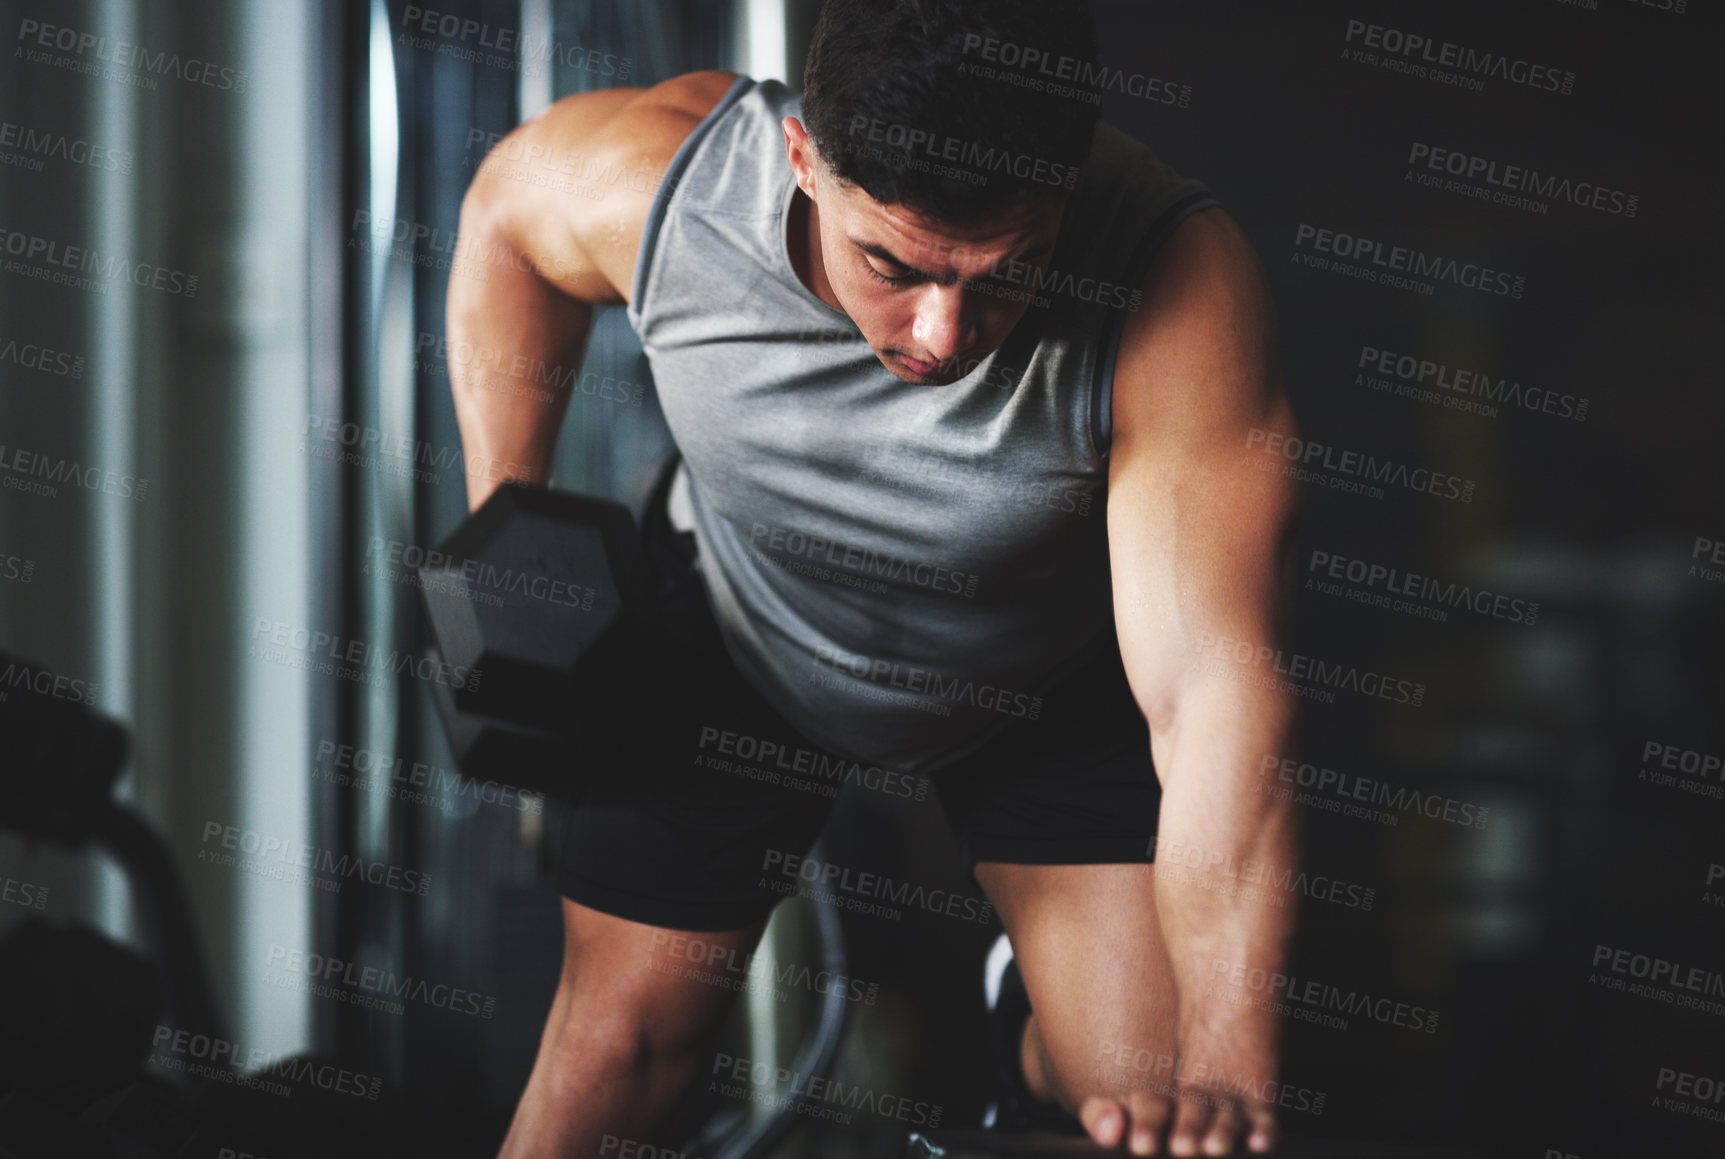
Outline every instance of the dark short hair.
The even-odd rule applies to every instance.
[[[1083,79],[1094,74],[1095,34],[1087,5],[1079,0],[827,0],[813,34],[804,74],[803,121],[823,159],[836,174],[884,204],[898,204],[940,219],[972,222],[1025,199],[1058,198],[1071,189],[1099,118],[1100,93]]]

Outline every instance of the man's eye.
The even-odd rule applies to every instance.
[[[872,276],[882,283],[899,285],[906,284],[915,280],[915,275],[907,273],[890,276],[880,271],[872,261],[865,261],[865,265]]]

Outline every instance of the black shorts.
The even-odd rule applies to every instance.
[[[695,561],[694,536],[671,528],[664,511],[668,472],[650,504],[643,532],[664,612],[652,707],[609,756],[605,779],[618,790],[574,804],[566,813],[557,882],[560,893],[580,904],[629,920],[672,929],[704,931],[738,929],[766,916],[782,895],[766,885],[815,843],[843,783],[853,783],[910,801],[939,799],[968,870],[981,860],[1034,865],[1151,862],[1161,790],[1150,759],[1147,727],[1127,685],[1111,627],[1092,650],[1095,657],[1043,693],[1045,709],[1037,721],[1018,718],[976,752],[934,773],[929,780],[857,765],[803,737],[745,683],[724,651]]]

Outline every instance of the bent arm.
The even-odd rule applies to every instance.
[[[660,180],[677,148],[735,79],[731,73],[705,72],[678,77],[650,89],[618,88],[568,96],[503,139],[481,165],[462,202],[456,251],[447,297],[448,366],[468,474],[469,508],[476,508],[505,480],[544,484],[549,477],[554,447],[582,360],[595,306],[626,302],[642,231]],[[616,173],[652,173],[651,181],[615,180]]]
[[[1260,791],[1263,757],[1288,753],[1294,720],[1293,701],[1265,671],[1218,656],[1221,639],[1275,647],[1285,623],[1297,498],[1289,479],[1264,471],[1247,442],[1254,429],[1291,433],[1295,426],[1277,371],[1275,320],[1262,270],[1244,235],[1226,214],[1214,209],[1192,215],[1163,246],[1147,276],[1145,303],[1126,329],[1116,371],[1108,508],[1116,619],[1127,676],[1149,725],[1153,758],[1163,789],[1157,840],[1156,901],[1179,996],[1181,1079],[1207,1086],[1235,1087],[1243,1077],[1258,1085],[1275,1079],[1279,1021],[1228,984],[1237,971],[1281,971],[1294,926],[1296,898],[1265,883],[1296,864],[1301,850],[1298,818],[1289,802]]]

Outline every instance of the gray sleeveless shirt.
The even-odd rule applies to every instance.
[[[1115,350],[1151,251],[1181,218],[1214,201],[1199,183],[1180,177],[1135,140],[1102,125],[1070,198],[1056,247],[1031,306],[1005,343],[949,386],[905,384],[881,365],[846,314],[821,302],[796,276],[787,253],[787,214],[795,188],[779,121],[800,114],[800,97],[778,83],[740,79],[679,149],[653,204],[641,242],[628,317],[642,340],[672,436],[681,453],[703,575],[728,650],[744,678],[793,725],[832,753],[914,773],[929,773],[973,751],[1015,719],[1037,719],[1052,682],[1111,640],[1100,635],[1112,618],[1105,512],[1109,399]]]

